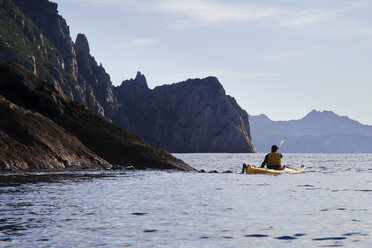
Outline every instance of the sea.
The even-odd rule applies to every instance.
[[[308,166],[303,174],[259,175],[240,174],[243,163],[259,166],[263,160],[265,154],[255,154],[173,154],[199,170],[204,169],[206,173],[190,173],[174,171],[85,171],[44,173],[0,174],[0,247],[191,247],[372,247],[372,154],[284,154],[283,163],[295,169],[303,164]],[[208,173],[215,171],[220,173]]]

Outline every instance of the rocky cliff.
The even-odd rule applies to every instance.
[[[72,41],[66,21],[58,14],[57,4],[46,0],[1,0],[0,5],[0,59],[16,62],[24,66],[42,78],[55,84],[62,89],[65,94],[71,98],[84,104],[93,111],[103,116],[109,116],[116,109],[118,104],[111,91],[112,85],[110,78],[102,66],[98,66],[94,58],[90,55],[88,42],[84,35],[79,35],[75,43]]]
[[[18,64],[1,62],[0,67],[0,155],[0,170],[32,169],[50,169],[81,166],[87,166],[91,168],[104,167],[110,168],[111,164],[130,165],[138,169],[153,168],[188,170],[194,169],[176,158],[164,150],[151,147],[140,138],[121,129],[104,118],[93,113],[84,106],[72,100],[62,93],[55,85],[41,80]]]
[[[161,147],[173,152],[255,152],[251,140],[249,123],[247,113],[239,107],[234,98],[226,95],[224,90],[217,78],[213,77],[202,79],[193,79],[170,85],[159,86],[152,90],[148,88],[146,78],[139,72],[135,79],[125,81],[115,91],[122,107],[117,115],[113,120],[124,128],[139,135],[152,145]]]
[[[53,35],[46,32],[42,32],[42,29],[35,24],[25,13],[31,15],[34,19],[39,16],[38,22],[45,21],[45,25],[59,22],[58,28],[54,25],[49,26],[56,28],[53,32],[53,34],[59,33],[55,39],[62,43],[67,47],[72,47],[71,39],[66,38],[66,32],[69,28],[63,25],[62,19],[57,14],[56,5],[44,0],[19,1],[3,0],[0,3],[1,18],[0,25],[0,59],[3,60],[13,61],[21,64],[41,77],[60,86],[68,96],[73,97],[79,94],[79,89],[75,81],[77,68],[76,67],[76,59],[72,59],[66,61],[65,57],[74,57],[74,51],[65,52],[67,49],[60,51],[53,42],[48,38]],[[61,36],[65,36],[65,39],[57,40]],[[23,7],[24,11],[19,7]]]
[[[120,106],[113,92],[113,89],[110,77],[105,71],[102,65],[98,65],[93,56],[90,55],[90,50],[88,41],[86,36],[82,34],[78,34],[74,47],[78,64],[78,68],[79,72],[78,77],[78,83],[84,91],[82,97],[82,102],[90,109],[96,113],[109,118],[117,111]]]

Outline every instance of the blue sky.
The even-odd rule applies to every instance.
[[[53,0],[59,4],[60,13],[67,21],[74,40],[78,32],[86,34],[90,43],[91,53],[110,75],[114,85],[118,85],[124,80],[134,77],[137,71],[141,71],[146,77],[150,88],[160,85],[183,81],[189,78],[200,78],[208,76],[216,76],[224,86],[226,93],[236,98],[240,106],[252,115],[264,113],[274,120],[300,119],[313,109],[322,110],[331,110],[340,115],[346,115],[365,124],[372,124],[372,1],[360,0],[261,0],[253,1],[229,0]]]

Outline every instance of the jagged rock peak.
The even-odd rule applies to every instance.
[[[88,41],[87,37],[83,34],[80,34],[80,32],[77,36],[74,47],[76,52],[77,53],[81,54],[88,55],[90,54],[90,50]]]
[[[138,71],[134,80],[142,84],[145,84],[147,87],[147,81],[145,75],[144,75],[140,73],[142,72]]]
[[[138,71],[135,78],[134,79],[132,78],[129,80],[127,80],[123,81],[120,87],[123,88],[133,88],[133,87],[137,89],[144,89],[149,90],[149,89],[146,78],[140,71]]]

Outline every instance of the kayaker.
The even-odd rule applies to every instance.
[[[284,156],[280,153],[276,151],[278,151],[278,146],[274,145],[271,148],[271,153],[267,154],[262,164],[261,163],[261,168],[262,168],[266,165],[268,169],[274,169],[278,170],[282,169],[281,162],[281,158]]]

